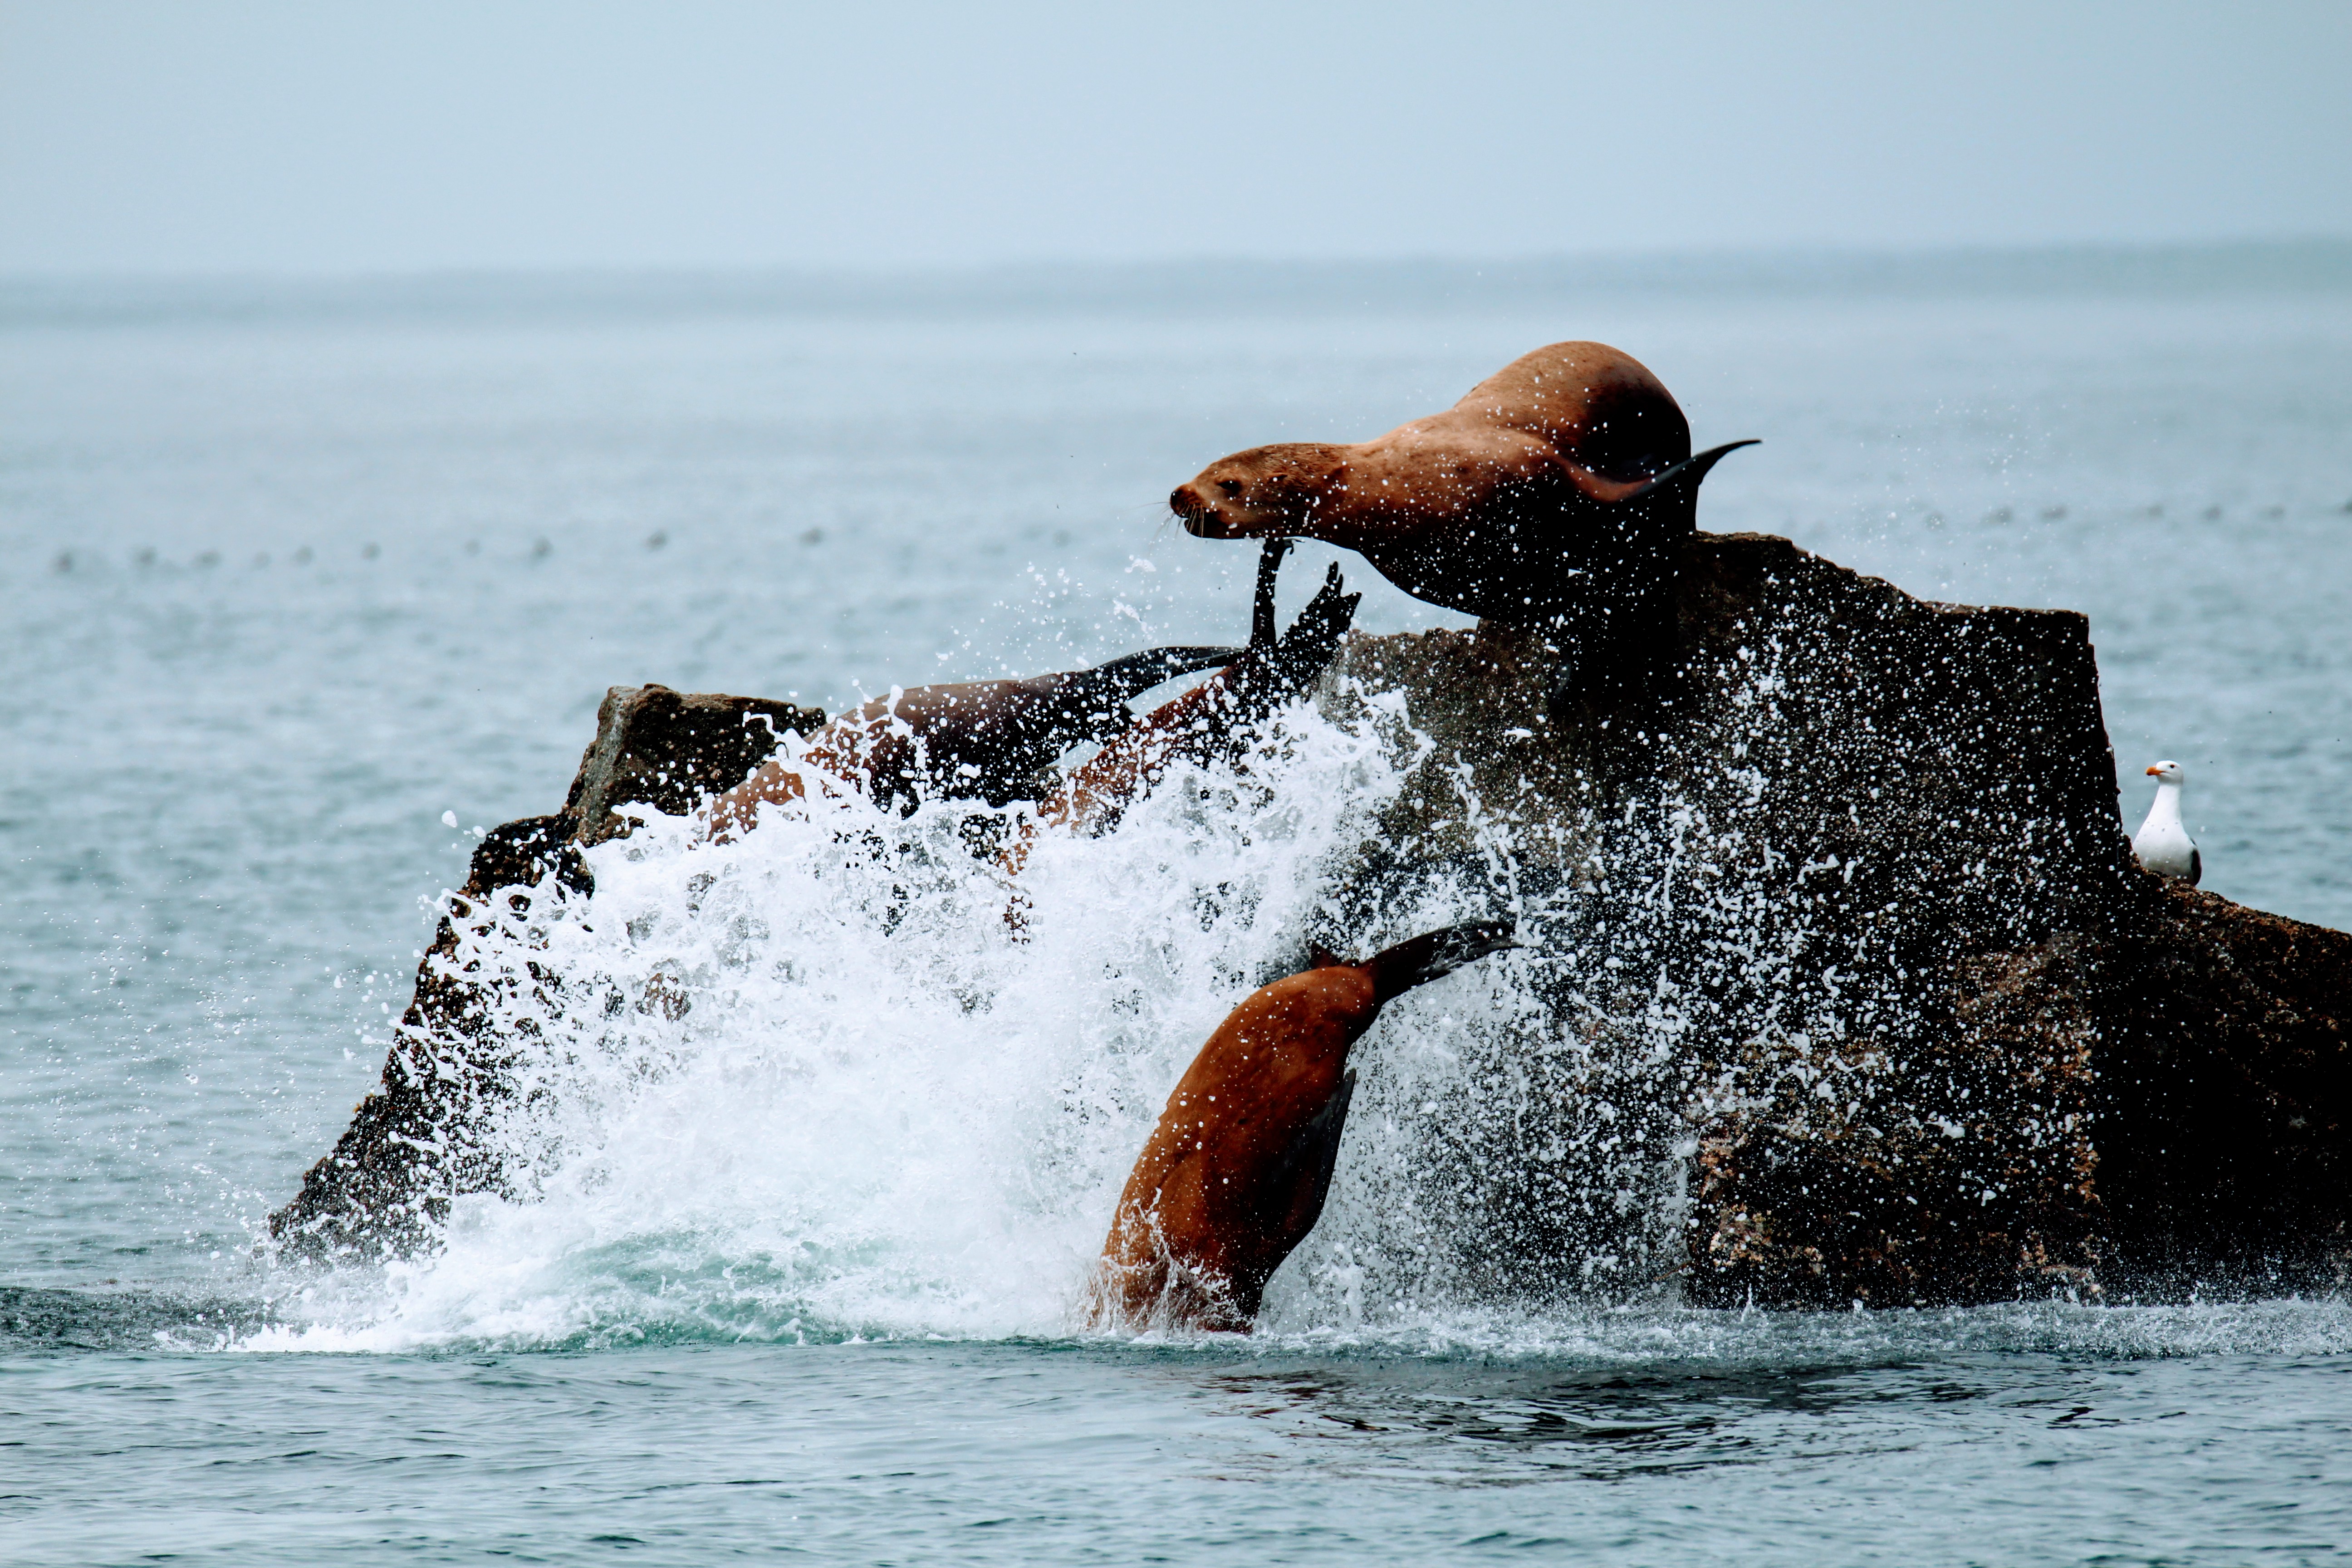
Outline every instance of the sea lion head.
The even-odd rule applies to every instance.
[[[1190,533],[1199,537],[1223,539],[1257,538],[1298,533],[1346,469],[1345,448],[1328,443],[1286,443],[1253,448],[1220,459],[1171,494],[1170,506]]]

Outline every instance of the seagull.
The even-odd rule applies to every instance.
[[[2179,801],[2184,773],[2179,763],[2166,759],[2146,768],[2146,773],[2159,780],[2156,796],[2147,818],[2131,843],[2141,866],[2152,872],[2197,885],[2201,879],[2201,856],[2182,823]]]

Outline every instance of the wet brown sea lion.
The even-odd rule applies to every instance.
[[[1309,969],[1259,989],[1242,1003],[1215,1031],[1172,1091],[1120,1197],[1095,1282],[1094,1320],[1099,1324],[1247,1331],[1258,1311],[1267,1280],[1317,1223],[1326,1200],[1356,1079],[1346,1064],[1351,1048],[1393,997],[1496,951],[1516,945],[1508,922],[1481,922],[1426,932],[1355,964],[1318,950]]]
[[[1361,445],[1293,443],[1255,448],[1223,458],[1172,492],[1169,503],[1190,533],[1213,539],[1302,535],[1358,551],[1404,592],[1452,609],[1507,622],[1567,617],[1578,640],[1593,645],[1616,617],[1656,615],[1655,584],[1670,579],[1673,544],[1694,530],[1696,489],[1713,465],[1743,440],[1692,456],[1687,421],[1663,383],[1632,357],[1600,342],[1567,342],[1531,352],[1479,384],[1447,412],[1412,422]]]
[[[904,689],[834,719],[813,735],[796,764],[771,762],[714,804],[711,821],[719,837],[749,826],[758,804],[799,799],[806,791],[799,770],[812,766],[860,787],[875,803],[910,813],[923,798],[980,799],[999,806],[1014,798],[1065,751],[1084,741],[1107,741],[1124,732],[1134,721],[1126,703],[1136,695],[1179,675],[1231,663],[1244,650],[1229,647],[1166,647],[1123,657],[1095,668],[1028,679],[934,685]]]

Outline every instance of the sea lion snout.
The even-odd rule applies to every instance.
[[[1169,497],[1170,508],[1188,532],[1196,537],[1212,538],[1230,537],[1216,516],[1215,504],[1204,491],[1200,479],[1177,487]]]
[[[1176,489],[1170,496],[1170,507],[1188,532],[1198,538],[1228,539],[1254,537],[1260,531],[1250,529],[1249,487],[1246,481],[1235,477],[1213,478],[1214,469]]]

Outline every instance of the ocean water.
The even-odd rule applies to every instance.
[[[0,1558],[30,1563],[799,1556],[820,1561],[2330,1562],[2352,1550],[2352,1308],[2341,1300],[2089,1306],[2057,1300],[1946,1313],[1709,1313],[1682,1308],[1669,1285],[1564,1308],[1486,1297],[1436,1275],[1397,1288],[1362,1260],[1426,1222],[1384,1206],[1375,1164],[1456,1088],[1465,1035],[1511,1027],[1516,959],[1494,960],[1391,1009],[1318,1244],[1277,1279],[1262,1332],[1139,1341],[1082,1331],[1075,1308],[1127,1163],[1158,1099],[1319,895],[1318,870],[1395,784],[1393,757],[1365,735],[1304,719],[1254,784],[1202,780],[1140,810],[1116,837],[1047,846],[1026,876],[1034,941],[1003,941],[1003,889],[953,847],[957,814],[926,812],[880,856],[843,856],[860,817],[773,823],[719,856],[668,826],[595,851],[596,915],[543,928],[565,968],[643,997],[657,979],[692,991],[542,1066],[550,1108],[512,1132],[539,1200],[468,1202],[426,1260],[337,1272],[280,1268],[254,1247],[373,1079],[441,889],[462,879],[473,829],[559,805],[606,685],[655,681],[836,705],[891,685],[1062,668],[1151,643],[1237,641],[1253,552],[1185,536],[1160,499],[1210,458],[1273,439],[1359,438],[1447,403],[1505,362],[1569,336],[1619,344],[1662,374],[1705,444],[1757,436],[1706,486],[1702,525],[1765,529],[1930,597],[2084,610],[2135,824],[2156,757],[2189,772],[2208,887],[2288,915],[2352,927],[2352,250],[1708,261],[1486,269],[1349,267],[811,279],[71,282],[0,286]],[[1378,632],[1461,620],[1397,595],[1352,557],[1304,546],[1286,572],[1286,606],[1337,557]]]

